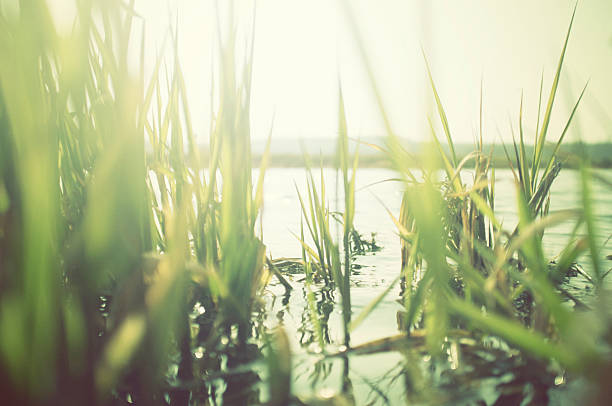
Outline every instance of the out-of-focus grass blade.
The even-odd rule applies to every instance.
[[[527,329],[517,322],[511,321],[501,316],[493,314],[485,314],[479,309],[473,305],[459,298],[454,298],[449,300],[450,309],[453,313],[458,314],[466,318],[472,324],[499,336],[539,357],[547,359],[552,358],[571,368],[577,368],[580,364],[581,360],[575,353],[560,345],[549,341],[543,336],[536,332]]]

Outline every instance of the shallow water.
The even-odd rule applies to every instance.
[[[399,215],[402,187],[397,181],[379,182],[396,177],[393,171],[382,169],[360,169],[357,174],[355,228],[368,239],[373,232],[380,251],[357,257],[355,261],[360,267],[351,276],[353,317],[387,288],[396,278],[400,269],[400,245],[395,226],[384,208],[383,203],[395,216]],[[281,323],[289,334],[294,360],[294,393],[326,397],[341,391],[345,364],[340,358],[322,360],[315,353],[320,350],[314,342],[306,311],[306,295],[302,274],[286,275],[294,289],[290,295],[283,297],[284,288],[274,279],[266,291],[266,326],[271,328]],[[302,192],[305,188],[305,173],[303,169],[273,169],[266,172],[263,223],[264,241],[273,258],[301,256],[301,248],[296,236],[300,231],[300,208],[295,184]],[[405,365],[410,362],[402,352],[383,352],[374,355],[349,356],[349,378],[357,404],[398,404],[407,401]],[[476,389],[463,383],[461,391],[452,383],[463,375],[446,374],[451,368],[443,362],[419,358],[416,368],[426,377],[435,377],[438,387],[429,398],[410,399],[419,403],[470,403],[482,398],[486,404],[493,404],[500,394],[495,385],[518,378],[502,374],[494,379],[480,377]],[[351,335],[351,342],[353,346],[399,333],[396,316],[403,307],[398,303],[400,286],[396,286]],[[517,221],[514,182],[510,170],[499,170],[496,175],[496,214],[501,218],[505,229],[512,230]],[[580,193],[579,172],[564,169],[552,186],[550,211],[580,207]],[[599,239],[602,245],[612,233],[612,214],[609,210],[612,190],[594,182],[593,193]],[[341,313],[332,300],[323,300],[324,291],[313,288],[320,307],[318,313],[329,313],[328,332],[331,343],[342,343]],[[567,242],[573,226],[571,221],[547,230],[544,239],[546,253],[552,260]],[[324,175],[331,208],[335,209],[335,171],[326,168]],[[576,278],[572,283],[572,293],[582,296],[586,293],[586,281]],[[588,269],[589,257],[583,257],[580,262]],[[612,171],[601,171],[604,176],[612,179]],[[326,348],[327,353],[338,349],[333,344]],[[504,361],[498,358],[493,365],[504,366]],[[609,242],[603,254],[612,249]],[[483,368],[492,367],[483,360]],[[443,385],[447,380],[451,391]]]

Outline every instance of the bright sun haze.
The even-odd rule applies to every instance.
[[[480,89],[482,80],[486,141],[491,143],[510,139],[509,119],[518,117],[520,98],[524,94],[526,129],[534,131],[535,126],[540,78],[544,75],[545,98],[550,87],[574,0],[560,0],[497,2],[482,0],[455,1],[451,0],[422,1],[385,0],[348,2],[353,12],[394,130],[401,136],[418,142],[428,136],[426,121],[431,92],[428,86],[422,48],[428,59],[457,142],[471,142],[478,127]],[[383,136],[384,129],[367,74],[341,1],[262,0],[258,2],[236,1],[235,22],[243,43],[248,42],[255,9],[255,48],[252,105],[252,137],[266,138],[274,116],[274,136],[300,139],[333,137],[337,130],[336,115],[338,79],[344,92],[350,134],[355,137]],[[612,3],[606,0],[590,0],[581,2],[568,49],[559,97],[551,127],[559,133],[570,110],[585,84],[589,81],[583,107],[574,123],[567,140],[610,141],[612,133],[612,113],[609,108],[612,96],[612,29],[609,23],[612,12]],[[136,0],[135,8],[146,23],[147,57],[149,72],[165,36],[178,23],[180,57],[186,79],[195,128],[202,140],[206,140],[210,113],[211,68],[217,64],[217,2],[210,0]],[[69,25],[73,0],[50,0],[59,24]],[[221,10],[226,2],[218,2]]]

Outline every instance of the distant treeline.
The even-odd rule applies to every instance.
[[[581,162],[587,160],[593,167],[602,168],[612,168],[612,143],[598,143],[594,144],[570,143],[562,145],[558,155],[561,159],[563,166],[567,168],[577,168]],[[498,168],[510,167],[506,151],[511,160],[511,165],[516,165],[516,159],[513,144],[503,144],[489,144],[483,148],[486,155],[492,157],[493,164]],[[360,149],[359,166],[373,168],[391,168],[391,163],[382,152],[368,146],[362,145]],[[305,160],[302,153],[289,153],[282,151],[275,151],[273,146],[269,159],[269,167],[283,167],[292,168],[305,166]],[[310,154],[309,159],[312,165],[330,167],[335,166],[335,155],[331,145],[319,154]],[[404,142],[404,148],[414,156],[414,165],[418,166],[424,160],[423,144]],[[474,146],[470,144],[456,144],[455,148],[457,155],[460,160],[474,151]],[[253,165],[258,166],[263,154],[256,150],[253,154]],[[544,156],[549,156],[555,146],[552,144],[545,147]],[[208,153],[207,147],[203,147],[201,156],[206,160]],[[465,167],[473,167],[475,161],[472,159],[465,163]],[[532,146],[526,145],[527,154],[532,154]]]

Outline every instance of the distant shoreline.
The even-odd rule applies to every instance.
[[[294,139],[281,139],[272,139],[269,158],[268,166],[278,168],[296,168],[305,167],[305,160],[302,150],[306,148],[311,166],[335,167],[335,141],[329,140],[315,139],[306,144]],[[578,168],[582,159],[587,159],[593,168],[612,168],[612,143],[594,143],[590,144],[572,143],[564,143],[557,154],[561,163],[564,168]],[[496,168],[508,168],[516,164],[513,144],[505,144],[505,152],[503,144],[489,144],[483,146],[483,150],[486,155],[491,157],[493,164]],[[359,148],[359,168],[392,168],[392,163],[381,151],[362,144]],[[417,168],[422,160],[424,144],[401,139],[402,148],[411,153],[414,159],[413,165]],[[260,140],[252,140],[252,146],[253,166],[260,166],[262,156],[266,147],[266,143]],[[474,151],[475,145],[468,143],[460,143],[453,145],[459,161]],[[554,144],[548,144],[544,147],[542,164],[544,165],[554,148]],[[363,141],[372,144],[384,145],[384,140],[380,138],[371,138]],[[209,152],[207,146],[200,147],[201,156],[206,162]],[[474,166],[474,161],[470,160],[464,165],[469,168]],[[531,155],[533,146],[526,145],[527,154]],[[512,160],[511,166],[508,161],[506,150]],[[356,143],[351,143],[351,150],[355,149]],[[448,151],[447,146],[442,146]]]
[[[569,143],[561,146],[557,154],[563,168],[579,168],[581,161],[585,159],[589,161],[591,167],[595,168],[608,169],[612,168],[612,143],[583,144],[575,143]],[[306,167],[304,154],[290,151],[302,151],[296,140],[283,141],[276,144],[273,140],[268,161],[268,167],[281,168],[301,168]],[[311,166],[335,167],[335,142],[320,143],[316,142],[309,145],[308,158]],[[392,164],[389,158],[383,153],[367,146],[360,146],[359,151],[359,168],[381,168],[392,169]],[[512,161],[510,165],[502,144],[490,144],[483,147],[486,156],[491,156],[493,165],[497,168],[509,168],[516,165],[515,160],[514,148],[512,144],[504,146]],[[422,148],[423,144],[404,142],[403,147],[412,154],[413,160],[410,164],[418,168],[423,160]],[[265,144],[255,141],[252,145],[252,164],[255,168],[260,166]],[[474,144],[455,144],[455,150],[459,161],[474,151]],[[546,164],[554,146],[550,144],[544,147],[542,165]],[[201,146],[200,151],[204,166],[208,164],[209,152],[207,146]],[[469,168],[474,168],[474,159],[466,161],[464,167]],[[530,155],[534,146],[526,145],[527,154]],[[448,148],[442,145],[448,152]],[[313,150],[318,150],[315,154]]]
[[[279,168],[304,168],[306,165],[303,155],[297,154],[277,154],[268,156],[268,167]],[[371,168],[392,169],[393,167],[391,162],[388,158],[381,154],[360,155],[358,165],[359,168]],[[323,156],[310,157],[310,165],[314,167],[336,167],[335,156],[331,155],[321,155]],[[578,169],[580,160],[577,156],[561,156],[560,161],[563,168]],[[612,159],[600,159],[598,160],[590,159],[590,166],[594,168],[608,169],[612,168]],[[496,157],[494,156],[492,160],[495,167],[499,169],[506,168],[511,168],[511,166],[505,157]],[[262,155],[254,155],[252,162],[253,166],[260,167]],[[464,165],[465,168],[474,168],[474,161],[471,160]],[[418,167],[417,162],[421,160],[419,156],[415,156],[415,167]],[[465,156],[458,156],[458,161],[462,160]],[[511,165],[516,165],[513,161]]]

